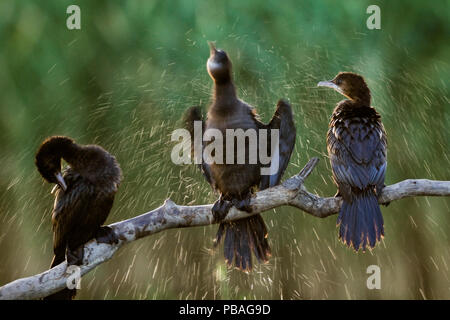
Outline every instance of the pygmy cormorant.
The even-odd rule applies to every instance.
[[[358,251],[360,247],[364,252],[366,247],[373,248],[377,242],[384,236],[384,224],[382,214],[378,202],[378,198],[384,186],[385,175],[387,163],[387,143],[386,134],[380,116],[371,105],[371,96],[370,91],[363,77],[357,74],[348,72],[341,72],[333,80],[320,82],[317,85],[332,88],[349,99],[338,103],[332,115],[327,136],[327,147],[330,159],[334,180],[338,187],[338,196],[343,197],[343,203],[339,213],[337,223],[340,227],[339,232],[339,238],[347,245]]]
[[[291,107],[286,101],[280,100],[271,121],[266,125],[260,121],[254,108],[238,98],[232,79],[232,64],[225,51],[216,49],[214,45],[210,42],[210,56],[207,62],[207,70],[214,83],[212,102],[209,108],[207,119],[202,125],[204,130],[213,129],[219,130],[223,137],[223,163],[215,162],[209,164],[203,159],[201,166],[203,173],[212,188],[220,193],[220,197],[213,206],[212,213],[217,221],[222,221],[232,206],[250,213],[250,198],[255,187],[259,187],[260,191],[278,184],[288,164],[295,142],[296,132]],[[259,262],[266,262],[270,255],[270,249],[267,239],[267,230],[262,217],[258,214],[249,217],[231,222],[222,222],[219,227],[215,242],[216,246],[225,236],[224,245],[224,256],[228,265],[232,265],[233,260],[236,267],[245,271],[252,270],[252,250]],[[227,129],[257,130],[266,129],[268,140],[264,154],[272,156],[269,163],[262,164],[259,157],[256,163],[250,163],[249,154],[250,144],[250,140],[245,140],[245,148],[238,150],[235,138],[235,154],[230,156],[235,160],[232,164],[226,163]],[[196,107],[192,107],[186,112],[185,119],[193,140],[193,121],[202,121],[201,111]],[[279,153],[279,157],[275,158],[275,150],[270,150],[270,131],[275,129],[279,130],[279,142],[277,146]],[[269,175],[261,175],[261,167],[269,167],[274,168]],[[245,152],[245,161],[242,165],[237,160],[240,152]],[[261,151],[260,137],[258,136],[257,152]],[[202,144],[202,152],[206,146],[213,141],[209,141]]]
[[[35,162],[39,172],[47,182],[56,184],[56,197],[52,213],[54,257],[51,264],[51,268],[63,262],[67,253],[67,265],[81,265],[83,258],[83,244],[96,236],[98,242],[108,242],[115,241],[115,235],[109,227],[101,227],[110,212],[121,178],[121,170],[115,157],[98,145],[79,145],[70,138],[61,136],[52,136],[42,143],[35,157]],[[76,295],[76,290],[67,288],[45,298],[49,299],[71,299]],[[69,165],[61,173],[61,159],[65,160]]]

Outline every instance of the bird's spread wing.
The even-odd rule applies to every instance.
[[[186,128],[189,132],[191,137],[191,156],[192,160],[196,156],[194,146],[195,145],[194,140],[195,135],[194,134],[194,121],[201,121],[202,135],[205,129],[205,122],[203,119],[200,107],[190,107],[185,113],[183,118],[184,124]],[[214,183],[211,175],[210,166],[201,158],[202,160],[199,166],[204,176],[209,184],[214,187]],[[197,143],[201,143],[201,151],[202,153],[204,148],[203,141],[203,136]]]
[[[377,119],[363,118],[350,118],[348,119],[337,119],[333,121],[328,132],[327,143],[334,177],[338,185],[345,184],[351,187],[356,187],[362,190],[370,186],[377,186],[377,188],[383,188],[386,166],[386,138],[382,124]]]
[[[296,132],[296,128],[293,119],[292,107],[284,100],[280,100],[277,105],[277,108],[269,124],[265,125],[261,124],[261,127],[269,130],[268,134],[269,140],[267,145],[269,149],[271,149],[270,145],[271,130],[279,130],[279,142],[277,146],[278,148],[278,157],[273,156],[277,153],[272,149],[270,153],[272,157],[268,165],[276,172],[270,175],[261,175],[260,190],[265,189],[276,185],[279,183],[284,172],[287,167],[292,152],[295,144]]]

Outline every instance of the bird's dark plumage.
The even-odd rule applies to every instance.
[[[344,243],[356,250],[375,247],[376,241],[380,241],[384,234],[384,224],[382,214],[378,202],[378,197],[384,187],[384,182],[387,163],[387,145],[386,134],[379,115],[374,108],[370,106],[370,92],[363,78],[359,75],[347,72],[338,74],[333,80],[319,83],[319,86],[329,86],[350,99],[338,103],[332,115],[327,136],[327,146],[333,173],[333,178],[339,189],[338,193],[343,199],[343,204],[338,217],[339,237]]]
[[[196,107],[189,108],[185,115],[185,122],[193,139],[194,135],[194,121],[202,121],[203,130],[214,129],[219,130],[223,137],[223,165],[215,162],[209,164],[203,160],[201,166],[204,175],[210,185],[220,193],[220,199],[214,204],[213,213],[216,219],[220,221],[224,218],[232,205],[242,210],[250,211],[249,205],[252,192],[254,188],[264,189],[278,184],[288,164],[295,142],[296,131],[291,108],[287,102],[279,100],[275,114],[269,124],[264,124],[259,120],[254,108],[237,98],[231,74],[231,62],[225,52],[217,49],[211,44],[211,54],[207,64],[207,69],[214,82],[214,89],[212,103],[208,112],[207,120],[203,121],[200,109]],[[247,218],[231,222],[221,223],[216,236],[216,245],[224,238],[224,253],[226,261],[230,265],[234,262],[235,266],[243,270],[250,270],[252,266],[252,251],[259,261],[267,261],[270,255],[270,249],[267,239],[267,231],[263,218],[259,215],[253,215]],[[279,129],[279,157],[275,159],[274,155],[268,164],[263,165],[259,160],[253,164],[249,164],[249,139],[245,143],[245,152],[246,158],[244,164],[237,164],[237,152],[235,139],[234,160],[233,164],[226,163],[226,129],[241,129],[245,131],[249,129],[267,129],[268,140],[266,154],[273,155],[275,150],[270,150],[270,130]],[[261,175],[261,168],[272,166],[276,160],[279,167],[270,175]],[[212,142],[205,142],[202,146],[202,150]]]
[[[44,141],[37,152],[35,162],[40,173],[49,183],[57,183],[56,197],[52,214],[54,255],[51,267],[58,265],[65,260],[67,255],[68,265],[78,265],[82,263],[83,253],[81,246],[95,236],[99,242],[104,241],[108,242],[114,240],[114,234],[106,227],[101,227],[105,221],[112,207],[115,195],[121,180],[121,170],[115,158],[100,146],[94,145],[78,145],[71,139],[67,137],[53,136]],[[71,290],[67,288],[46,298],[49,299],[70,299],[75,296],[76,290]],[[65,160],[70,165],[61,172],[61,159]]]

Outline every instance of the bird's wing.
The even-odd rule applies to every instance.
[[[200,156],[202,160],[199,166],[204,176],[209,184],[214,187],[214,184],[209,165],[204,161],[202,155],[196,155],[194,147],[194,121],[201,121],[202,134],[204,133],[205,127],[205,122],[203,119],[200,107],[190,107],[185,113],[183,119],[185,127],[189,132],[191,137],[191,157],[193,160],[195,156]],[[201,152],[203,153],[204,146],[203,143],[203,136],[197,143],[201,143]]]
[[[87,181],[79,174],[69,169],[64,174],[64,179],[67,185],[67,190],[65,191],[58,189],[56,193],[56,197],[52,215],[54,252],[64,250],[69,241],[73,248],[83,244],[94,237],[98,229],[105,221],[111,209],[114,199],[114,193],[104,194],[96,191],[94,185]]]
[[[271,130],[279,130],[279,142],[277,146],[278,148],[278,157],[275,157],[275,151],[271,150],[271,158],[269,166],[273,169],[271,172],[276,172],[270,175],[262,175],[260,185],[261,190],[277,185],[280,181],[283,174],[288,165],[291,154],[295,145],[296,129],[293,119],[292,107],[284,100],[279,100],[277,104],[276,110],[269,124],[267,125],[260,125],[261,128],[266,128],[269,130],[268,135],[269,140],[267,146],[269,150],[271,149],[270,144]]]
[[[386,168],[386,136],[381,122],[373,119],[360,118],[344,119],[340,119],[335,121],[328,131],[327,142],[333,173],[335,180],[338,184],[345,184],[362,190],[370,186],[383,187]]]

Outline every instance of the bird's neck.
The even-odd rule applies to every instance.
[[[62,157],[70,166],[75,171],[88,180],[97,185],[109,185],[112,183],[118,184],[120,181],[121,171],[118,165],[110,156],[107,152],[94,145],[85,145],[85,146],[73,144],[73,146],[66,149]]]
[[[362,106],[370,107],[371,101],[371,96],[369,91],[364,91],[366,92],[361,93],[358,97],[354,99],[355,104]]]
[[[78,161],[80,151],[82,147],[75,143],[72,144],[62,149],[61,149],[59,153],[59,157],[63,159],[70,165],[73,167]]]
[[[370,91],[367,86],[362,86],[357,88],[353,91],[351,100],[353,105],[356,107],[370,107],[371,101],[371,96]]]
[[[362,108],[366,107],[370,108],[371,103],[371,99],[370,94],[368,91],[367,93],[358,95],[357,97],[354,97],[347,100],[343,100],[337,105],[342,109],[351,109]]]
[[[221,111],[228,110],[236,105],[238,100],[235,87],[231,80],[226,82],[216,82],[214,83],[212,99],[212,108],[217,111]]]

